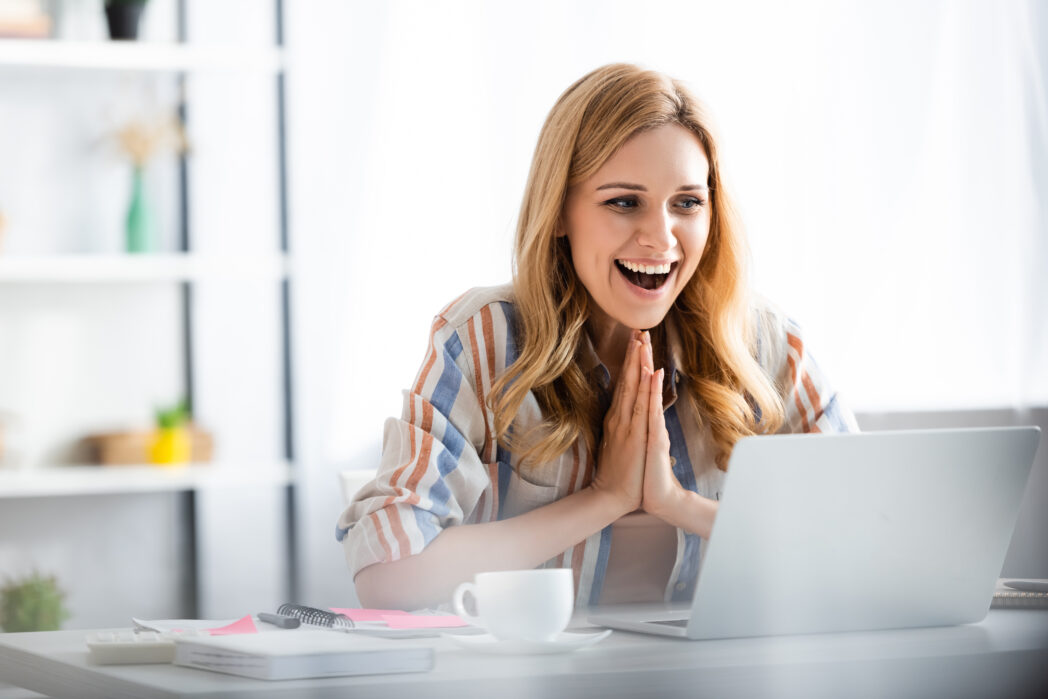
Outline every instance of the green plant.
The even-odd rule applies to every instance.
[[[179,403],[172,407],[168,408],[158,408],[156,411],[156,426],[160,429],[170,429],[184,426],[189,421],[190,415],[190,411],[187,400],[183,399]]]
[[[59,589],[55,576],[44,576],[37,571],[20,580],[8,580],[0,590],[0,624],[6,632],[41,631],[59,630],[62,622],[70,616],[64,605],[65,593]]]

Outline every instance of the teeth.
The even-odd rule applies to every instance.
[[[648,274],[669,274],[671,267],[671,263],[667,263],[659,265],[642,265],[619,259],[618,263],[630,271]]]

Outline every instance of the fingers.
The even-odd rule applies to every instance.
[[[631,408],[636,399],[637,391],[640,380],[640,368],[642,349],[642,343],[635,338],[635,330],[630,341],[617,384],[612,407],[612,414],[628,416]]]
[[[644,350],[641,354],[641,360],[642,366],[647,368],[653,375],[654,371],[653,355],[650,332],[645,330],[640,337],[644,347]]]
[[[650,385],[650,396],[648,414],[648,447],[650,452],[656,448],[661,448],[663,444],[668,442],[668,436],[665,429],[665,420],[663,412],[663,388],[665,369],[660,369],[651,376]]]
[[[653,374],[650,368],[642,362],[640,370],[641,378],[633,405],[632,416],[632,428],[638,432],[647,433],[648,414],[651,395]],[[650,347],[646,347],[643,354],[650,354]]]

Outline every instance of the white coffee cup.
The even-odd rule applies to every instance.
[[[565,629],[571,618],[574,600],[574,590],[572,570],[568,568],[487,572],[478,574],[473,582],[463,583],[456,588],[453,597],[454,610],[464,619],[487,630],[490,634],[501,640],[547,641],[553,639]],[[477,615],[469,614],[463,603],[467,593],[473,595]]]

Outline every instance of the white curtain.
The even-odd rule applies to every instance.
[[[811,349],[853,408],[859,411],[1048,405],[1048,238],[1044,194],[1048,192],[1047,13],[1043,3],[1014,0],[838,2],[526,2],[436,1],[368,3],[293,0],[288,7],[292,232],[298,264],[296,356],[305,379],[300,407],[317,457],[329,462],[366,462],[376,454],[384,417],[399,412],[400,396],[422,360],[431,316],[466,288],[509,280],[511,235],[530,159],[542,120],[558,94],[583,73],[608,61],[637,61],[685,80],[708,103],[720,127],[726,169],[749,230],[757,289],[779,303],[806,328]]]

